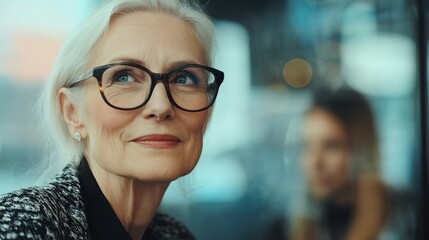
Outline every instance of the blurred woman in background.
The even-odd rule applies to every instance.
[[[293,240],[340,239],[377,239],[386,223],[390,213],[388,191],[379,176],[379,154],[376,130],[370,107],[362,95],[352,90],[342,89],[334,92],[324,91],[316,93],[313,103],[306,115],[303,128],[303,137],[304,147],[301,153],[301,165],[307,185],[307,191],[302,211],[293,219],[291,234]]]

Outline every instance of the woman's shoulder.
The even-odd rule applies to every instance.
[[[196,238],[193,235],[187,228],[187,227],[177,220],[165,214],[157,213],[154,217],[147,229],[145,235],[144,240],[156,239],[163,240],[171,239],[192,240]]]
[[[71,165],[67,165],[64,169],[45,185],[41,186],[37,186],[20,189],[0,196],[0,210],[19,210],[32,212],[47,204],[51,204],[53,200],[59,197],[59,195],[67,195],[67,196],[80,190],[79,182],[75,168]]]
[[[80,194],[80,187],[75,168],[71,165],[67,165],[60,173],[47,184],[43,186],[31,187],[22,189],[9,193],[0,196],[0,239],[48,239],[55,238],[59,233],[59,225],[80,222],[83,224],[84,217],[83,204]]]
[[[0,239],[37,239],[39,235],[43,232],[45,219],[43,205],[43,203],[49,201],[46,197],[47,188],[37,187],[28,188],[19,190],[0,196]]]
[[[388,218],[386,222],[382,233],[379,239],[416,239],[417,233],[417,213],[416,204],[417,200],[413,194],[409,190],[390,187],[388,191],[388,201],[389,209]]]

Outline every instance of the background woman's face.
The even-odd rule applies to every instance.
[[[195,167],[201,153],[203,133],[208,117],[207,111],[191,113],[174,108],[169,101],[165,87],[161,82],[157,84],[149,101],[145,106],[137,110],[127,111],[118,110],[110,107],[102,100],[95,80],[88,80],[86,84],[84,108],[85,116],[85,126],[88,136],[86,144],[85,155],[93,166],[101,168],[116,175],[138,179],[144,181],[170,181],[188,173]],[[139,63],[154,72],[165,72],[175,67],[188,63],[194,63],[205,64],[205,58],[203,49],[192,27],[177,18],[160,13],[144,12],[135,12],[114,19],[91,64],[88,69],[105,64],[124,61]]]
[[[342,190],[348,186],[348,168],[351,158],[350,148],[347,133],[340,121],[326,110],[316,108],[310,111],[307,116],[304,126],[304,131],[303,135],[305,147],[302,153],[302,166],[307,179],[310,193],[313,197],[320,199],[327,199],[335,197]]]

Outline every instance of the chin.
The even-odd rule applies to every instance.
[[[188,174],[193,170],[198,161],[195,155],[185,154],[187,153],[180,149],[157,149],[133,148],[128,151],[126,151],[122,158],[121,170],[122,174],[121,175],[147,182],[154,181],[173,181],[180,177]]]
[[[138,180],[148,182],[160,182],[158,181],[166,182],[170,182],[175,180],[191,172],[193,168],[188,167],[180,161],[176,161],[170,158],[169,160],[152,158],[151,160],[147,161],[140,162],[130,167],[127,175]]]

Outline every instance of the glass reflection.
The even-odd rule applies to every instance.
[[[322,215],[323,207],[339,193],[357,194],[358,174],[352,175],[348,168],[357,169],[352,163],[343,162],[342,170],[336,173],[323,184],[317,182],[312,185],[304,167],[304,156],[315,154],[308,143],[304,149],[298,139],[303,137],[304,123],[308,123],[313,90],[320,87],[334,88],[349,87],[364,95],[371,106],[377,141],[373,148],[380,156],[371,160],[373,188],[385,193],[376,192],[374,197],[387,204],[381,226],[377,228],[378,239],[426,239],[411,237],[419,222],[415,220],[417,213],[425,214],[413,198],[420,198],[422,182],[420,156],[419,106],[416,61],[415,1],[395,0],[336,0],[210,1],[203,0],[204,4],[216,20],[217,36],[216,66],[225,70],[226,80],[222,85],[206,134],[202,160],[192,176],[182,182],[174,183],[164,198],[163,211],[180,219],[201,239],[214,240],[290,239],[298,234],[297,228],[301,226],[318,238],[330,238],[321,234],[329,231],[324,216],[335,218],[332,213],[341,206],[333,205],[330,215]],[[105,0],[40,0],[30,4],[26,0],[3,1],[0,14],[7,21],[0,21],[0,101],[0,194],[32,184],[34,175],[28,172],[37,166],[42,156],[42,136],[38,130],[33,108],[60,45],[68,32]],[[335,211],[344,223],[340,228],[344,235],[350,230],[354,220],[353,210],[358,207],[356,201],[347,204],[346,211]],[[341,153],[355,160],[359,154],[348,150]],[[318,174],[326,178],[332,173],[325,170]]]
[[[291,238],[295,240],[334,239],[413,239],[412,221],[413,222],[411,205],[407,205],[410,199],[405,199],[405,194],[394,190],[384,183],[379,175],[379,161],[380,157],[377,139],[377,132],[369,104],[362,95],[352,90],[342,89],[334,92],[326,91],[320,91],[315,94],[312,104],[305,115],[301,130],[302,144],[299,164],[305,183],[304,190],[301,195],[294,200],[302,205],[295,210],[294,216],[291,222]]]

